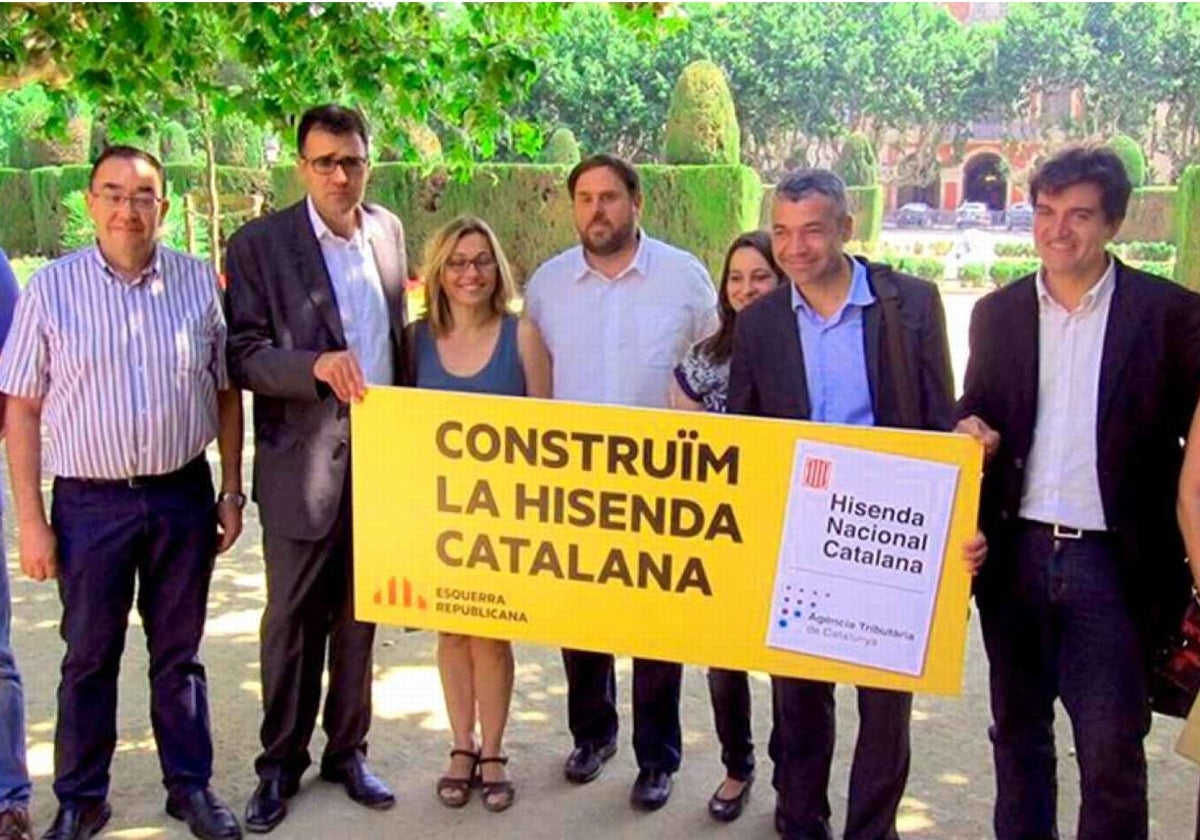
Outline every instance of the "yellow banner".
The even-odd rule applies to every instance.
[[[947,694],[960,692],[970,589],[960,547],[975,532],[982,462],[980,445],[963,436],[373,386],[365,400],[352,409],[356,611],[361,620],[871,686]],[[821,589],[782,585],[781,545],[800,474],[810,492],[828,478],[828,460],[810,457],[801,468],[799,454],[808,443],[832,451],[844,448],[954,466],[953,501],[941,564],[910,559],[930,541],[909,526],[937,517],[914,506],[879,505],[868,490],[816,498],[828,514],[816,557],[806,559],[828,571],[828,580],[845,589],[871,577],[883,599],[869,621],[838,618],[823,610]],[[802,620],[813,639],[881,649],[909,631],[888,625],[889,597],[912,598],[913,583],[930,570],[931,619],[914,668],[907,673],[786,649],[767,635]],[[886,473],[871,477],[879,491],[900,486]]]

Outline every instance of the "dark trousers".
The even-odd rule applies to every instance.
[[[1149,729],[1143,657],[1133,620],[1124,601],[1115,549],[1106,539],[1055,540],[1043,526],[1022,526],[1015,545],[1015,578],[1002,594],[994,585],[979,600],[982,631],[989,660],[993,724],[990,729],[997,779],[994,825],[998,840],[1049,840],[1056,837],[1057,780],[1053,724],[1055,699],[1060,697],[1071,721],[1080,773],[1081,799],[1078,840],[1138,840],[1148,835],[1147,784],[1143,740]]]
[[[213,485],[206,461],[201,458],[169,477],[141,487],[58,478],[54,483],[51,522],[57,541],[59,571],[58,582],[63,611],[60,632],[66,644],[58,693],[58,715],[55,736],[55,795],[63,803],[107,798],[109,769],[116,742],[118,673],[136,581],[138,607],[148,646],[152,725],[165,787],[180,794],[207,786],[212,772],[212,748],[205,671],[198,657],[215,554],[216,526]]]
[[[751,698],[747,672],[715,668],[709,668],[707,675],[716,731],[722,747],[721,759],[729,777],[742,782],[750,777],[755,767],[754,747],[751,726]]]
[[[680,717],[680,700],[682,677],[682,664],[634,658],[633,668],[634,750],[639,768],[675,772],[680,765],[682,744]],[[607,744],[616,739],[618,726],[614,657],[610,654],[563,649],[563,659],[568,685],[568,721],[576,746]]]
[[[343,494],[342,506],[331,533],[318,541],[294,540],[264,531],[267,601],[261,625],[261,666],[264,715],[260,733],[263,749],[254,766],[261,777],[286,774],[298,777],[311,764],[308,748],[316,722],[327,646],[329,677],[322,723],[327,739],[322,764],[327,768],[366,752],[366,736],[370,723],[374,624],[354,620],[350,495],[348,487]]]
[[[831,812],[827,792],[834,747],[835,729],[834,685],[828,683],[799,679],[772,677],[775,718],[769,749],[774,763],[773,784],[777,793],[777,815],[787,837],[828,837],[828,822]],[[880,689],[858,688],[859,731],[850,776],[845,836],[847,840],[896,840],[896,814],[905,789],[910,763],[911,694]]]

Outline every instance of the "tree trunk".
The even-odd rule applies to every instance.
[[[200,103],[201,126],[203,135],[205,152],[206,189],[208,200],[208,218],[210,258],[214,271],[220,274],[222,269],[220,233],[220,214],[215,155],[214,134],[207,99],[201,98]]]

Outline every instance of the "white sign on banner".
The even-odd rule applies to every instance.
[[[800,440],[796,448],[767,638],[768,646],[916,676],[922,675],[959,471],[954,465]]]

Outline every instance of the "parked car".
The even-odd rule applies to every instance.
[[[911,202],[900,207],[897,213],[896,220],[897,227],[931,227],[933,220],[933,211],[927,204],[920,202]]]
[[[1027,202],[1019,202],[1011,205],[1007,210],[1005,215],[1006,223],[1006,227],[1010,230],[1031,230],[1033,219],[1033,207]]]
[[[957,228],[976,227],[985,227],[990,226],[992,222],[991,213],[986,204],[982,202],[964,202],[957,208],[955,216]]]

